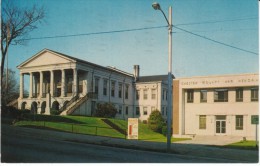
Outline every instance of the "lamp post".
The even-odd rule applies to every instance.
[[[172,8],[173,7],[169,6],[169,21],[167,18],[165,14],[161,8],[159,4],[160,3],[154,2],[152,5],[152,7],[156,10],[160,10],[164,16],[168,24],[168,33],[169,37],[168,44],[168,52],[169,50],[168,57],[168,88],[167,113],[167,150],[169,153],[171,145],[171,140],[172,130],[171,132],[172,126]]]

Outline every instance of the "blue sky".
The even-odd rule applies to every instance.
[[[259,68],[258,45],[258,0],[157,0],[168,18],[168,6],[172,6],[173,12],[173,25],[204,37],[239,48],[237,49],[219,44],[203,38],[185,32],[173,27],[173,74],[177,77],[203,76],[212,75],[252,73],[258,73]],[[59,38],[29,40],[26,45],[14,45],[9,48],[9,67],[16,71],[18,76],[19,71],[15,68],[18,65],[46,47],[47,48],[94,63],[104,66],[112,66],[130,73],[133,73],[133,65],[140,64],[140,76],[167,74],[168,68],[168,34],[167,27],[117,33],[110,33]],[[161,12],[153,9],[151,5],[154,1],[152,0],[43,0],[13,0],[15,4],[21,7],[30,6],[34,4],[45,7],[46,11],[46,15],[44,23],[30,34],[27,38],[39,38],[51,36],[56,36],[78,34],[84,34],[133,29],[166,26],[167,24]],[[248,51],[242,51],[238,49],[243,49]],[[2,0],[2,3],[7,0]]]

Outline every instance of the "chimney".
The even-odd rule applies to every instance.
[[[134,77],[136,82],[139,78],[139,74],[140,70],[139,65],[134,65]]]

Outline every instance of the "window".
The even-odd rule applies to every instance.
[[[107,94],[107,83],[108,81],[104,79],[103,82],[103,95],[106,96]]]
[[[98,87],[99,83],[99,79],[97,78],[95,78],[95,94],[98,94],[99,86]]]
[[[114,97],[115,97],[115,82],[113,82],[115,81],[111,82],[111,96]]]
[[[200,93],[200,102],[203,103],[203,102],[207,102],[207,90],[201,90]]]
[[[128,99],[128,97],[129,85],[125,85],[125,99]]]
[[[121,114],[122,114],[122,106],[120,104],[118,113]]]
[[[138,90],[136,90],[136,100],[139,100],[140,96],[140,91]]]
[[[144,100],[148,99],[148,90],[146,88],[144,91],[143,98]]]
[[[147,115],[147,107],[143,107],[143,115]]]
[[[226,89],[216,89],[214,93],[214,102],[228,102],[228,90]]]
[[[165,91],[165,95],[166,93],[165,98],[167,102],[168,96],[168,91]]]
[[[118,96],[120,98],[122,98],[122,83],[119,83]]]
[[[164,107],[162,107],[162,115],[164,115]]]
[[[167,90],[163,89],[162,99],[165,100],[165,97],[166,91]]]
[[[128,106],[126,106],[125,109],[125,115],[128,115]]]
[[[199,118],[199,129],[206,129],[206,115],[200,115]]]
[[[258,101],[258,88],[252,88],[251,91],[251,101]]]
[[[82,93],[83,91],[83,80],[79,80],[78,91],[78,93]]]
[[[236,90],[236,102],[243,102],[243,88],[239,88],[237,89]]]
[[[243,115],[236,115],[236,130],[243,130]]]
[[[193,103],[194,95],[194,91],[192,90],[187,90],[187,102],[189,103]]]
[[[139,107],[136,107],[136,115],[140,115],[140,111]]]
[[[156,89],[152,89],[152,99],[156,99]]]

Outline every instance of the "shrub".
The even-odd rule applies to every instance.
[[[61,112],[58,110],[54,109],[50,109],[50,114],[53,115],[59,115]]]
[[[97,105],[97,109],[95,114],[94,115],[94,116],[101,117],[110,118],[114,118],[116,115],[117,111],[115,107],[112,103],[107,103],[101,104],[103,103],[98,103]]]
[[[147,120],[143,120],[143,124],[147,124]]]
[[[165,136],[167,136],[167,127],[168,126],[164,125],[162,127],[161,133]]]
[[[156,110],[154,111],[150,114],[150,115],[148,119],[148,127],[152,130],[156,132],[162,133],[160,132],[162,132],[162,128],[165,123],[164,124],[164,120],[160,112],[161,111]]]

